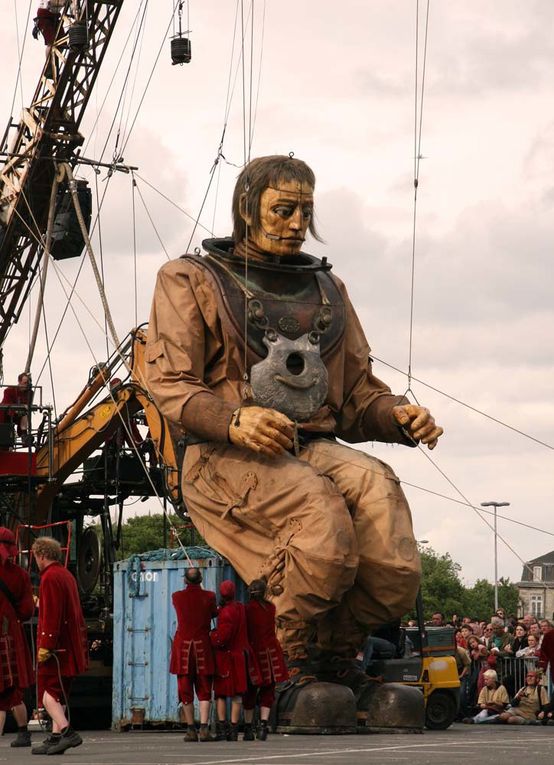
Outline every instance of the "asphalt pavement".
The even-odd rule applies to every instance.
[[[0,762],[18,763],[63,762],[78,765],[242,765],[357,765],[369,763],[395,763],[419,765],[440,765],[456,761],[465,761],[485,765],[496,765],[500,762],[531,762],[535,765],[551,765],[554,761],[554,726],[470,726],[456,724],[446,731],[417,734],[380,734],[337,736],[298,736],[270,735],[266,742],[244,742],[184,743],[182,732],[131,731],[124,733],[105,731],[83,731],[84,744],[78,748],[69,750],[61,757],[55,755],[39,759],[28,749],[14,749],[9,746],[14,735],[8,734],[0,738]],[[33,743],[38,744],[43,738],[43,734],[33,733]]]

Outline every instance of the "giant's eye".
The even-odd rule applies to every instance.
[[[287,218],[292,215],[295,208],[289,205],[277,205],[272,208],[272,211],[278,215],[283,218]]]
[[[311,219],[313,215],[313,208],[310,206],[309,208],[308,206],[303,208],[302,212],[303,216],[304,219],[307,220]]]

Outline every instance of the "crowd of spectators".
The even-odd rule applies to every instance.
[[[488,621],[465,616],[461,618],[454,614],[448,622],[440,612],[433,613],[430,626],[451,626],[455,629],[456,658],[461,685],[460,718],[467,723],[493,722],[498,723],[521,724],[540,721],[545,723],[552,717],[547,691],[547,679],[544,673],[552,658],[550,645],[554,642],[553,623],[547,619],[537,619],[533,614],[526,614],[521,618],[507,614],[500,607]],[[545,636],[551,632],[550,636],[545,642]]]

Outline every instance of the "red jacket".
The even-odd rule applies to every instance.
[[[0,423],[17,423],[18,434],[21,435],[20,423],[21,419],[26,413],[23,407],[27,407],[29,403],[32,403],[32,390],[27,388],[21,389],[16,385],[5,388],[2,401],[2,406],[11,405],[17,406],[17,409],[0,409]]]
[[[39,591],[39,614],[37,630],[37,649],[42,648],[57,652],[61,674],[67,677],[74,677],[86,671],[88,664],[87,630],[82,611],[76,581],[72,574],[59,563],[55,561],[42,572]]]
[[[21,623],[30,619],[34,611],[34,604],[31,583],[29,575],[24,569],[8,560],[0,568],[0,578],[10,591],[15,601],[15,608],[0,589],[0,692],[12,687],[24,688],[32,685],[34,681],[32,661],[24,632]]]
[[[269,685],[275,682],[287,681],[289,676],[282,649],[275,632],[275,621],[276,609],[274,605],[266,600],[261,601],[250,600],[246,606],[246,612],[248,635],[249,640],[257,660],[262,680],[262,685]]]
[[[235,601],[231,601],[220,608],[217,621],[217,628],[210,633],[211,642],[215,649],[216,673],[214,684],[215,695],[220,697],[241,695],[246,692],[248,685],[248,678],[253,685],[259,685],[261,679],[254,654],[248,641],[245,606]]]
[[[178,624],[172,646],[170,665],[170,673],[180,675],[195,674],[204,675],[213,675],[215,670],[214,657],[209,635],[211,627],[211,619],[217,615],[216,596],[214,592],[203,590],[200,585],[188,584],[185,589],[173,593],[172,597],[173,605],[176,611]]]
[[[541,641],[539,665],[543,669],[545,670],[550,662],[550,672],[553,679],[554,679],[554,629],[546,633]]]

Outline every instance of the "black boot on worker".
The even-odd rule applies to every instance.
[[[80,746],[83,743],[82,736],[69,726],[63,730],[62,730],[60,738],[57,742],[48,747],[46,755],[63,754],[67,749]]]
[[[257,736],[259,740],[263,741],[267,741],[268,731],[268,720],[262,720],[258,729]]]
[[[198,736],[198,742],[212,742],[216,740],[210,733],[209,728],[207,724],[201,724]]]
[[[187,742],[198,742],[198,736],[195,725],[188,725],[183,741]]]
[[[239,725],[238,723],[233,723],[230,727],[228,739],[226,740],[235,742],[238,741]]]
[[[26,728],[23,730],[19,730],[15,739],[11,742],[10,746],[15,748],[16,747],[31,747],[31,734]]]
[[[59,742],[61,738],[61,734],[50,734],[42,743],[32,748],[31,753],[34,755],[46,755],[50,747]]]
[[[216,730],[215,741],[223,741],[227,740],[227,725],[225,721],[216,721]]]
[[[254,741],[255,737],[252,723],[245,723],[244,727],[244,731],[243,740],[246,741]]]

